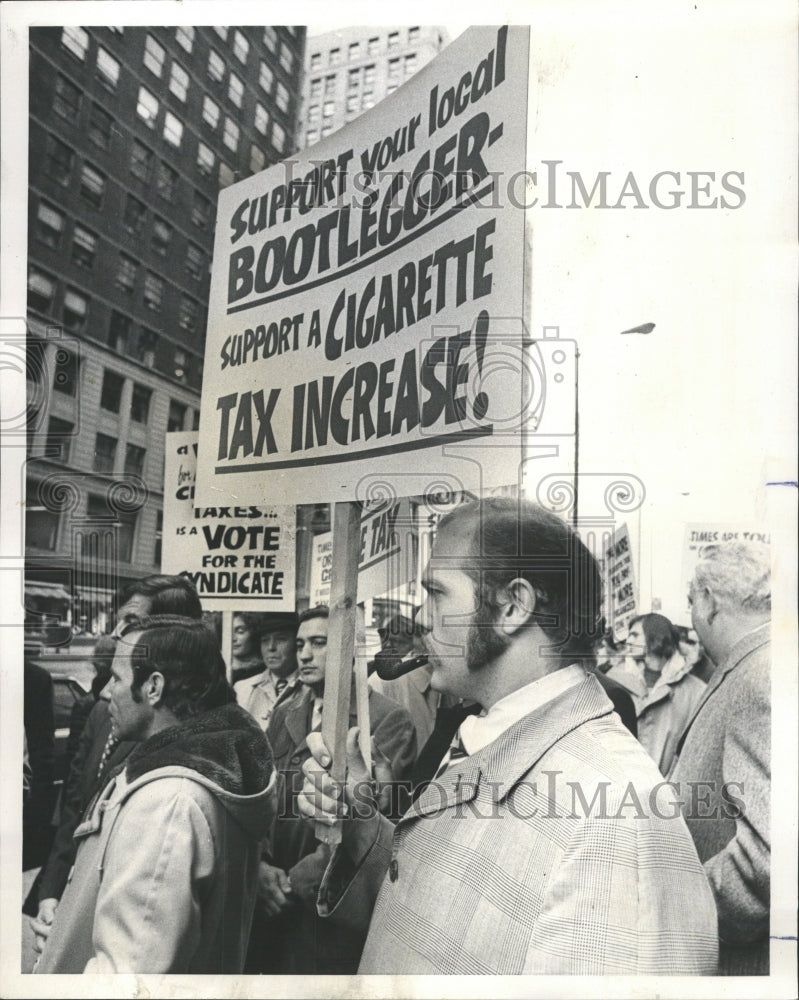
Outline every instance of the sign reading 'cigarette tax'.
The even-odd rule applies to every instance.
[[[408,452],[428,449],[429,461],[444,472],[451,463],[476,486],[508,480],[507,450],[494,444],[518,442],[525,415],[522,385],[526,264],[524,211],[504,199],[507,177],[525,169],[528,32],[526,28],[472,28],[379,106],[304,153],[220,192],[202,396],[197,496],[202,503],[219,502],[220,494],[256,503],[321,502],[358,498],[358,482],[367,474],[388,474],[408,466]],[[479,463],[462,460],[479,453]]]
[[[198,432],[175,432],[166,434],[162,573],[187,573],[197,588],[204,610],[235,610],[293,611],[295,606],[295,509],[262,507],[238,504],[208,507],[194,505]]]

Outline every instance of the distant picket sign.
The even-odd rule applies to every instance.
[[[470,29],[380,105],[303,153],[219,192],[201,412],[197,499],[204,504],[216,503],[221,492],[249,503],[308,503],[358,499],[362,478],[405,470],[419,451],[440,474],[452,468],[471,490],[515,479],[522,428],[528,423],[522,381],[529,260],[524,210],[507,201],[506,178],[525,168],[529,32],[527,27],[479,28]]]
[[[617,641],[626,638],[630,622],[638,615],[638,595],[628,527],[625,522],[614,530],[612,539],[605,548],[602,561],[605,603],[604,610],[607,628],[612,631],[614,637]]]
[[[174,432],[166,434],[166,447],[161,572],[175,574],[186,572],[196,584],[204,611],[233,610],[294,611],[295,606],[295,560],[296,516],[294,507],[266,507],[239,504],[209,508],[194,506],[198,432]]]

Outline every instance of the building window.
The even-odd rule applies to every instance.
[[[348,61],[354,61],[359,58],[360,52],[360,44],[357,40],[356,42],[350,43],[348,49]]]
[[[311,71],[318,70],[321,66],[321,53],[319,52],[311,54],[309,67]]]
[[[334,48],[329,51],[329,64],[331,67],[340,64],[340,59],[341,53],[339,48]]]
[[[138,423],[146,424],[149,417],[149,411],[152,391],[148,388],[134,382],[132,389],[130,415],[132,420]]]
[[[185,266],[185,270],[188,275],[197,281],[201,280],[204,260],[204,255],[202,250],[194,244],[189,243],[186,249]]]
[[[306,134],[306,141],[309,146],[319,140],[319,132],[316,128],[312,130],[309,130]]]
[[[204,121],[210,128],[215,129],[218,125],[220,114],[219,106],[209,97],[205,96],[203,101],[202,116]]]
[[[241,108],[244,90],[244,86],[240,78],[231,72],[228,83],[228,96],[231,101],[236,107]]]
[[[261,149],[254,144],[251,145],[250,164],[250,169],[252,173],[256,173],[264,169],[266,160],[265,159],[265,155]]]
[[[323,139],[332,133],[333,129],[332,124],[327,124],[322,127],[321,132],[321,137]]]
[[[228,32],[228,26],[213,26],[213,29],[222,40],[225,41],[227,40]]]
[[[417,26],[408,28],[408,42],[411,44],[418,42],[420,38],[420,28]]]
[[[180,147],[184,127],[182,122],[171,111],[166,111],[164,120],[163,137],[169,143],[177,148]]]
[[[354,113],[360,111],[360,98],[358,94],[347,97],[347,104],[347,113]]]
[[[309,98],[312,100],[321,98],[322,86],[321,78],[316,78],[310,81]]]
[[[143,474],[146,449],[140,446],[128,443],[126,446],[124,471],[128,474],[141,476]]]
[[[80,191],[81,196],[94,207],[99,209],[101,207],[105,188],[105,177],[98,171],[89,164],[84,163],[81,170]]]
[[[69,461],[70,439],[74,433],[74,423],[55,417],[49,417],[46,444],[47,458],[65,463]]]
[[[289,74],[293,72],[294,68],[295,57],[293,51],[285,42],[281,43],[279,61],[282,68]]]
[[[116,286],[129,295],[132,295],[134,291],[138,266],[136,261],[124,254],[120,253],[119,262],[115,279]]]
[[[113,474],[116,454],[117,439],[108,435],[101,433],[96,434],[94,462],[94,471],[101,473]]]
[[[26,492],[25,517],[25,540],[26,546],[36,549],[52,551],[56,549],[60,515],[55,511],[48,509],[43,503],[40,494],[40,483],[29,483]]]
[[[159,105],[158,100],[145,87],[140,87],[138,92],[137,113],[149,128],[154,128],[158,113]]]
[[[308,112],[308,123],[311,124],[317,123],[320,119],[321,115],[321,109],[318,104],[314,104],[309,107]]]
[[[378,54],[380,49],[380,39],[378,36],[369,38],[367,48],[367,53],[370,57]]]
[[[192,53],[195,31],[194,27],[188,26],[180,26],[175,29],[176,35],[176,40],[187,53]]]
[[[73,124],[78,124],[78,117],[80,109],[81,97],[81,90],[60,74],[56,77],[52,108],[57,114]]]
[[[388,47],[389,51],[392,51],[399,47],[399,31],[395,31],[388,34]]]
[[[365,110],[372,108],[374,105],[374,95],[370,92],[364,92],[362,100],[362,108]]]
[[[171,399],[169,409],[168,416],[167,431],[171,432],[183,430],[187,411],[187,407],[183,404]]]
[[[120,410],[121,397],[125,381],[123,377],[108,369],[105,369],[104,374],[101,392],[100,405],[103,409],[114,414],[118,414]]]
[[[146,206],[140,201],[129,193],[126,198],[123,216],[123,224],[128,231],[138,235],[143,229],[146,218]]]
[[[175,378],[181,381],[186,381],[188,359],[186,351],[180,347],[174,347],[174,374]]]
[[[177,172],[161,160],[158,165],[158,169],[156,181],[156,188],[159,195],[166,200],[170,201],[174,199],[177,188],[178,178]]]
[[[157,348],[159,339],[158,334],[153,331],[143,327],[139,335],[137,343],[137,357],[140,362],[148,368],[154,368]]]
[[[107,341],[110,348],[121,354],[127,353],[132,326],[132,322],[130,318],[116,311],[112,311],[109,322],[108,335]]]
[[[404,57],[404,67],[405,75],[408,76],[412,75],[417,69],[417,58],[416,54],[409,54]]]
[[[336,83],[336,74],[330,74],[325,77],[324,96],[329,97],[335,95]]]
[[[38,206],[36,235],[38,240],[48,246],[55,248],[59,247],[64,226],[65,218],[61,212],[41,201]]]
[[[97,237],[92,233],[76,223],[74,230],[72,249],[72,261],[79,266],[90,270],[93,266],[96,253],[97,241]]]
[[[153,222],[151,241],[151,245],[154,252],[163,257],[167,256],[171,244],[172,234],[172,228],[162,219],[156,217]]]
[[[219,175],[218,179],[220,188],[224,188],[235,182],[235,174],[229,165],[224,161],[220,160],[219,169]]]
[[[182,296],[179,311],[179,324],[182,329],[192,332],[196,332],[199,314],[199,308],[196,302],[186,296]]]
[[[288,112],[289,106],[289,90],[279,81],[277,85],[275,97],[275,102],[278,108],[284,112]]]
[[[400,73],[400,58],[393,58],[389,60],[388,69],[388,80],[398,80]]]
[[[161,311],[165,285],[163,280],[150,272],[148,272],[145,277],[143,297],[144,303],[148,308],[154,311]]]
[[[348,75],[348,90],[350,91],[357,90],[360,84],[360,68],[349,70]]]
[[[254,127],[262,134],[265,135],[266,133],[269,121],[269,115],[265,108],[258,102],[255,109]]]
[[[228,117],[226,117],[224,122],[223,141],[224,145],[233,152],[237,152],[240,132],[239,126]]]
[[[204,229],[208,227],[211,216],[211,204],[208,199],[195,190],[193,197],[192,212],[191,216],[192,222],[197,228]]]
[[[120,63],[103,48],[99,47],[97,52],[96,69],[96,74],[101,83],[108,89],[113,92],[115,91],[118,83],[120,71]]]
[[[28,308],[43,314],[51,314],[56,290],[56,281],[34,267],[30,267],[28,275]]]
[[[277,32],[275,27],[269,26],[264,28],[263,41],[266,48],[273,52],[276,51],[277,41]]]
[[[276,122],[273,124],[271,140],[274,147],[279,153],[283,152],[285,148],[286,133],[282,126]]]
[[[211,49],[209,55],[207,71],[210,78],[216,82],[220,82],[224,78],[225,70],[225,62],[216,50]]]
[[[331,117],[335,114],[336,106],[334,101],[325,101],[323,108],[323,116],[326,118]]]
[[[259,85],[266,93],[270,93],[271,91],[274,79],[274,75],[271,69],[261,60],[259,71]]]
[[[171,67],[170,74],[169,91],[181,101],[185,103],[187,96],[189,84],[189,76],[185,69],[177,63],[173,62]]]
[[[48,136],[47,145],[47,152],[46,169],[51,178],[63,186],[68,186],[70,179],[74,157],[73,151],[68,146],[52,136]]]
[[[375,83],[376,73],[376,68],[375,64],[369,64],[364,67],[364,79],[363,77],[364,86],[371,86]]]
[[[164,48],[149,34],[146,39],[143,63],[157,78],[161,78],[166,54]]]
[[[81,27],[64,27],[62,30],[61,43],[66,49],[82,62],[85,61],[89,46],[89,36],[85,29]]]
[[[80,332],[84,327],[88,310],[89,298],[69,288],[65,292],[62,316],[65,328],[71,332]]]
[[[192,430],[196,431],[199,430],[200,416],[200,410],[194,410],[192,417]],[[202,362],[200,361],[198,365],[198,369],[199,381],[201,384],[202,378]]]
[[[153,153],[145,146],[138,141],[134,139],[132,149],[131,147],[130,169],[133,174],[144,182],[149,182],[151,177],[153,158]]]
[[[243,34],[237,29],[234,34],[233,49],[234,54],[239,61],[244,65],[246,65],[249,49],[249,43]]]
[[[198,142],[196,165],[201,174],[205,176],[210,176],[214,170],[215,162],[215,156],[212,150],[202,142]]]
[[[98,146],[104,149],[109,147],[111,140],[111,133],[113,122],[112,116],[105,111],[99,106],[94,104],[91,110],[88,133],[91,140]]]
[[[56,353],[55,366],[55,376],[53,386],[54,390],[73,397],[77,394],[79,379],[79,364],[77,355],[69,349],[60,347]]]

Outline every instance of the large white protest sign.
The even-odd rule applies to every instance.
[[[220,492],[252,502],[324,502],[357,498],[362,477],[407,469],[409,453],[424,450],[437,471],[453,470],[467,488],[475,488],[516,479],[523,427],[539,415],[541,392],[535,363],[524,378],[527,251],[524,208],[507,200],[507,177],[525,169],[528,28],[471,29],[377,108],[305,152],[220,192],[204,371],[197,494],[202,503],[219,503]],[[547,344],[545,367],[554,351],[565,360],[568,350]]]
[[[175,432],[166,434],[162,571],[166,573],[187,573],[195,584],[205,610],[236,610],[293,611],[295,606],[295,508],[276,508],[245,505],[194,507],[198,432]]]
[[[366,504],[361,517],[361,528],[358,555],[358,600],[362,601],[391,591],[415,577],[417,556],[416,524],[409,501],[404,498]],[[332,565],[332,532],[327,532],[314,538],[312,550],[310,592],[311,604],[325,603],[329,602]]]

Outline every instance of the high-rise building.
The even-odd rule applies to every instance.
[[[181,28],[31,28],[30,41],[28,349],[29,421],[26,512],[26,611],[32,624],[44,614],[101,629],[118,585],[159,569],[165,431],[197,429],[217,191],[293,153],[305,44],[305,27]]]
[[[298,128],[298,144],[302,148],[312,145],[351,121],[391,93],[419,69],[433,59],[449,40],[446,29],[439,26],[350,27],[309,37],[306,44],[305,79],[301,116],[305,128]]]

